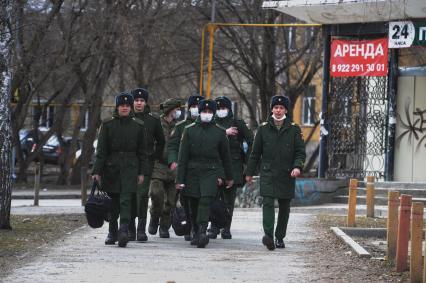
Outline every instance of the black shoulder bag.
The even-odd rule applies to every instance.
[[[211,204],[209,213],[210,211],[209,219],[213,225],[220,229],[222,228],[226,228],[229,224],[231,221],[231,215],[230,210],[226,203],[224,201],[224,186],[218,187],[218,191],[214,200]]]
[[[106,192],[102,191],[98,182],[94,179],[92,187],[91,192],[85,205],[85,210],[87,221],[90,227],[95,228],[99,228],[103,226],[104,221],[109,221],[112,209],[112,201]]]

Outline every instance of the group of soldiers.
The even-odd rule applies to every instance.
[[[169,232],[172,222],[172,212],[179,198],[184,208],[187,219],[191,225],[191,232],[183,238],[199,248],[203,248],[220,234],[223,239],[232,239],[231,224],[237,188],[243,186],[245,182],[252,183],[255,172],[260,167],[260,185],[263,198],[263,225],[265,233],[262,242],[268,249],[283,248],[290,209],[290,202],[294,195],[294,185],[295,177],[299,176],[305,159],[305,150],[300,128],[285,116],[289,107],[289,99],[283,96],[274,96],[271,101],[271,115],[268,121],[259,127],[253,144],[253,134],[244,121],[233,116],[232,103],[227,97],[221,97],[211,100],[198,95],[191,95],[187,101],[187,114],[185,119],[181,120],[183,106],[181,99],[171,98],[160,104],[160,116],[151,113],[148,102],[149,94],[145,88],[137,88],[132,91],[119,94],[116,98],[116,106],[113,116],[102,123],[99,133],[93,176],[112,199],[113,205],[108,235],[105,241],[105,245],[114,245],[117,241],[119,247],[125,247],[129,241],[147,242],[148,238],[146,231],[148,204],[151,197],[150,219],[148,227],[149,234],[154,235],[158,233],[160,238],[170,238]],[[231,216],[228,226],[220,229],[212,222],[208,230],[210,204],[220,195],[229,209]],[[275,217],[274,198],[278,198],[279,212],[274,243],[274,232]],[[224,194],[217,194],[218,190],[222,190]]]

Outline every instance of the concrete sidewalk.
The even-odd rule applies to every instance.
[[[63,199],[57,198],[55,199],[39,199],[39,207],[33,207],[33,199],[12,199],[12,209],[11,213],[20,215],[31,214],[60,214],[65,213],[69,214],[78,213],[84,213],[84,209],[81,205],[81,199]],[[318,214],[322,213],[326,214],[345,215],[347,214],[347,204],[327,203],[326,204],[310,206],[296,206],[291,208],[292,212],[311,214]],[[387,206],[375,206],[375,213],[376,217],[387,217]],[[357,205],[357,215],[366,215],[366,205]],[[256,210],[260,211],[262,208],[235,208],[238,210]]]
[[[149,235],[149,241],[145,243],[130,242],[127,248],[119,248],[115,246],[105,246],[103,242],[107,232],[107,225],[99,229],[83,228],[66,237],[64,241],[56,244],[48,249],[46,253],[19,269],[9,276],[2,279],[2,282],[165,282],[169,281],[184,282],[305,282],[314,276],[311,271],[309,258],[315,235],[309,224],[313,216],[308,214],[291,213],[286,244],[288,248],[281,250],[269,251],[261,245],[262,231],[261,209],[236,209],[233,225],[233,240],[215,239],[204,249],[198,249],[173,234],[171,239],[161,239],[156,236]]]

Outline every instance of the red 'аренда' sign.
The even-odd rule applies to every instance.
[[[386,76],[388,71],[388,38],[380,38],[382,39],[366,40],[337,40],[339,39],[332,40],[330,58],[330,75],[335,77],[342,76]]]

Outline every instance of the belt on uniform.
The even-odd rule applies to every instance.
[[[124,151],[114,151],[111,153],[115,154],[128,155],[136,155],[136,152]]]
[[[192,160],[187,164],[190,166],[208,167],[215,166],[221,166],[222,163],[216,160]]]

